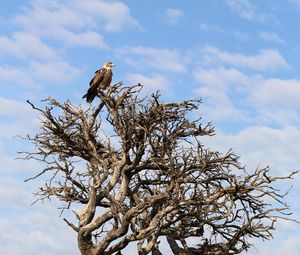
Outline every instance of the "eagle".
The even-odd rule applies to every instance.
[[[112,78],[113,73],[112,72],[111,68],[115,65],[111,62],[105,62],[102,68],[96,71],[94,76],[92,79],[89,84],[89,88],[87,92],[82,98],[86,98],[87,103],[91,103],[100,91],[105,89],[110,85]]]

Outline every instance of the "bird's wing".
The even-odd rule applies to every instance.
[[[96,85],[96,86],[100,84],[103,80],[105,77],[106,71],[108,71],[104,68],[102,68],[95,72],[95,75],[90,82],[90,84],[88,85],[92,86]]]

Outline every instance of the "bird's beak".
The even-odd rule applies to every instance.
[[[115,67],[115,64],[112,64],[109,66],[114,67]]]

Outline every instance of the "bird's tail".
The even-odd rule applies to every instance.
[[[86,99],[87,103],[92,103],[92,102],[94,98],[88,98]]]
[[[88,103],[92,103],[93,100],[95,96],[91,95],[90,96],[87,92],[82,98],[82,99],[86,98],[86,102]]]

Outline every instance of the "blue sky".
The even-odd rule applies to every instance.
[[[106,60],[112,60],[116,65],[113,78],[115,82],[122,80],[125,84],[143,83],[146,94],[160,89],[164,100],[175,101],[195,97],[204,99],[201,110],[204,119],[213,121],[216,127],[217,135],[204,141],[209,147],[224,151],[232,147],[250,171],[258,166],[270,165],[273,175],[281,175],[300,168],[299,152],[300,148],[300,40],[298,25],[300,21],[300,0],[259,1],[241,0],[180,1],[176,0],[152,1],[52,0],[2,0],[0,11],[0,190],[1,197],[0,210],[0,243],[3,254],[27,255],[32,254],[52,255],[57,254],[77,254],[75,235],[64,224],[55,203],[29,205],[34,201],[32,194],[42,180],[24,185],[23,180],[35,173],[39,166],[34,162],[15,161],[16,150],[28,150],[29,146],[11,137],[18,135],[25,135],[38,127],[38,117],[25,102],[28,98],[39,105],[39,100],[51,96],[61,100],[69,99],[76,104],[86,104],[81,99],[95,70]],[[300,246],[300,228],[289,222],[279,222],[272,242],[254,242],[255,246],[249,253],[262,255],[299,254]],[[288,198],[296,218],[300,219],[299,201],[300,189],[299,176],[294,181],[287,183],[294,186]]]

